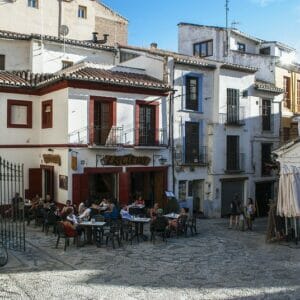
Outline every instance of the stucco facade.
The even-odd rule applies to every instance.
[[[62,24],[68,26],[69,30],[67,38],[81,40],[92,40],[92,32],[98,32],[98,38],[102,40],[103,34],[109,34],[108,43],[112,45],[119,43],[127,44],[127,27],[128,21],[120,15],[100,2],[92,0],[62,1],[44,0],[34,1],[37,7],[30,7],[27,0],[20,0],[16,1],[6,0],[1,1],[0,20],[0,29],[9,31],[29,34],[34,33],[45,35],[59,36],[59,28]],[[78,17],[78,10],[80,6],[84,8],[86,12],[84,17]]]

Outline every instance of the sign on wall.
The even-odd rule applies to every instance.
[[[101,160],[102,165],[112,165],[117,166],[136,165],[147,165],[149,164],[151,160],[149,157],[143,156],[135,156],[130,154],[128,155],[121,156],[105,155]]]
[[[60,167],[61,163],[61,159],[60,155],[48,154],[43,154],[43,159],[45,163],[51,163],[58,164]]]

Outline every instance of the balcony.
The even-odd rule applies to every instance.
[[[166,147],[167,145],[167,133],[166,129],[141,128],[135,128],[129,130],[124,133],[124,143],[127,145],[133,145],[136,147],[144,148],[155,147]]]
[[[228,107],[228,109],[227,113],[220,113],[220,123],[225,125],[228,126],[244,126],[245,124],[245,107],[241,107],[231,106],[232,107]]]
[[[240,173],[245,172],[245,153],[239,153],[237,156],[236,153],[229,153],[228,155],[227,153],[227,158],[226,173]]]
[[[123,144],[123,127],[115,127],[117,126],[107,127],[103,128],[103,127],[96,126],[94,127],[85,127],[78,130],[74,131],[69,134],[69,142],[76,144],[90,144],[91,147],[111,147],[115,148]]]
[[[183,161],[183,165],[196,166],[207,165],[208,163],[207,151],[207,147],[205,146],[200,146],[199,149],[199,153],[185,153],[184,159]]]

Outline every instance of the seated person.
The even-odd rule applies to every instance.
[[[107,219],[117,219],[119,215],[118,210],[116,206],[112,201],[112,200],[109,199],[108,202],[108,209],[105,211],[104,216]]]
[[[68,222],[67,217],[65,214],[62,218],[62,223],[64,227],[65,233],[68,237],[73,237],[77,236],[76,226],[69,221]]]
[[[67,209],[71,207],[75,212],[76,206],[77,205],[72,205],[71,202],[71,200],[67,200],[66,202],[66,206],[64,207],[63,208],[61,212],[61,214],[64,214]]]
[[[142,198],[142,196],[137,197],[139,198],[133,203],[136,205],[145,205],[145,202]]]
[[[150,209],[149,214],[151,219],[153,219],[157,216],[157,212],[159,208],[159,204],[157,203],[155,203],[153,208]]]
[[[169,225],[170,229],[176,230],[181,223],[185,221],[188,217],[188,212],[189,212],[188,208],[181,208],[180,210],[179,217],[176,219],[175,219],[169,221]]]
[[[99,213],[99,207],[96,202],[97,201],[92,201],[91,205],[90,207],[85,209],[83,213],[78,217],[81,219],[86,219],[90,220],[94,215],[98,215]]]
[[[121,209],[120,214],[122,219],[131,220],[132,218],[132,217],[129,212],[128,209],[128,208],[129,207],[125,206]]]
[[[67,209],[66,207],[64,214],[62,215],[65,215],[67,220],[71,222],[73,224],[78,224],[78,222],[76,216],[75,216],[73,207],[68,207]]]
[[[168,227],[169,223],[168,219],[164,216],[163,215],[163,211],[162,209],[158,209],[157,211],[157,215],[153,221],[151,222],[150,226],[150,230],[153,231],[153,230],[158,231],[163,231]]]
[[[86,209],[85,203],[83,202],[82,201],[79,205],[78,209],[78,213],[79,215],[83,214],[83,213]]]
[[[109,204],[108,200],[104,197],[103,197],[99,205],[101,207],[107,207]]]

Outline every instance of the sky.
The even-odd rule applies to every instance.
[[[100,0],[105,4],[118,12],[129,20],[129,44],[131,45],[148,47],[152,42],[156,42],[160,48],[177,51],[177,23],[184,22],[208,25],[225,26],[225,0],[153,0],[149,1],[145,0]],[[230,9],[229,14],[229,25],[233,22],[240,22],[235,27],[242,31],[259,38],[272,41],[276,40],[287,44],[297,49],[299,56],[300,50],[300,0],[230,0],[229,5]]]

